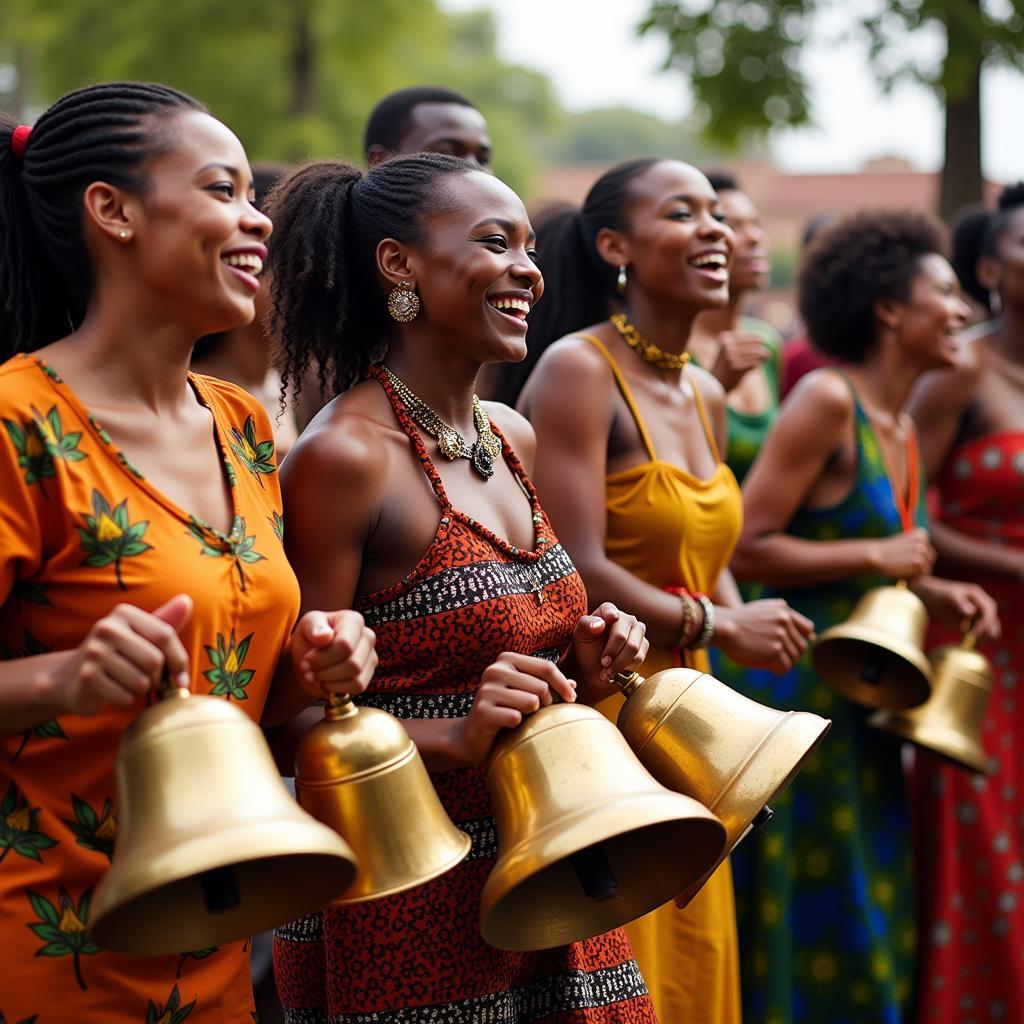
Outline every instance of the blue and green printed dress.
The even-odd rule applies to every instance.
[[[901,1024],[912,984],[915,935],[908,812],[898,744],[865,726],[869,712],[832,692],[813,670],[807,653],[790,672],[781,677],[764,670],[729,670],[725,680],[751,698],[773,707],[809,711],[832,719],[832,730],[785,794],[772,804],[776,817],[762,830],[747,837],[733,855],[742,966],[744,1017],[752,1024]],[[814,541],[893,536],[903,531],[900,512],[874,431],[855,395],[858,469],[854,486],[845,500],[828,509],[799,508],[786,529],[790,535]],[[847,618],[862,593],[892,580],[865,575],[831,583],[793,589],[767,588],[764,597],[780,597],[814,622],[818,633]],[[920,497],[910,515],[918,526],[927,526],[926,504]]]

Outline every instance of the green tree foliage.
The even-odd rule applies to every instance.
[[[717,150],[699,137],[699,126],[692,121],[668,122],[654,116],[625,107],[596,109],[567,115],[545,149],[545,157],[552,162],[581,163],[613,163],[639,156],[656,155],[703,163],[714,158]]]
[[[336,155],[361,161],[363,123],[374,102],[396,88],[429,82],[465,91],[486,113],[494,135],[497,172],[514,187],[528,192],[534,168],[528,141],[553,123],[558,109],[545,76],[504,62],[496,56],[494,22],[489,14],[446,15],[432,0],[293,0],[252,0],[238,11],[203,0],[52,0],[0,0],[0,62],[16,62],[22,78],[18,96],[0,94],[0,106],[38,110],[67,90],[94,81],[127,78],[160,80],[194,94],[238,133],[253,160],[297,161],[311,156]]]
[[[667,65],[680,68],[690,79],[708,139],[734,147],[742,138],[780,126],[800,126],[813,118],[808,83],[800,68],[800,51],[820,14],[843,10],[832,0],[653,0],[639,31],[663,33],[671,47]],[[865,39],[874,72],[886,91],[901,81],[913,80],[932,89],[946,106],[946,158],[940,202],[944,214],[981,197],[979,86],[982,68],[1002,64],[1024,69],[1024,0],[875,0],[845,8],[850,30]],[[938,32],[945,41],[944,55],[933,64],[923,63],[906,42],[913,33]]]

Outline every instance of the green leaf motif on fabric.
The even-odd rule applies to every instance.
[[[262,487],[261,475],[270,474],[276,471],[275,448],[273,440],[269,439],[261,441],[257,439],[254,416],[248,415],[240,432],[237,427],[232,426],[231,433],[233,439],[230,443],[230,447],[242,463],[256,478]]]
[[[12,780],[0,802],[0,864],[12,852],[18,855],[38,862],[42,860],[39,852],[56,846],[58,842],[38,829],[39,808],[30,807]]]
[[[284,519],[283,514],[276,511],[268,519],[277,538],[283,543],[284,539]]]
[[[213,530],[200,521],[192,517],[188,526],[188,532],[200,545],[200,554],[211,557],[227,557],[234,560],[242,590],[246,590],[246,580],[242,564],[252,564],[267,559],[264,555],[255,550],[256,535],[246,535],[246,524],[244,516],[234,515],[231,534],[226,537]]]
[[[27,925],[32,932],[45,943],[35,953],[35,956],[59,957],[71,956],[76,980],[81,991],[89,989],[83,975],[80,958],[101,952],[99,948],[88,937],[86,930],[92,887],[85,890],[77,904],[63,886],[59,890],[58,904],[54,904],[41,895],[31,890],[26,891],[27,899],[38,920]]]
[[[104,855],[110,860],[112,856],[117,827],[113,811],[112,801],[109,797],[105,799],[102,809],[99,813],[90,805],[75,794],[71,793],[72,808],[75,816],[74,820],[65,819],[65,822],[76,836],[76,844],[82,847]]]
[[[223,634],[217,633],[216,646],[203,645],[212,667],[202,674],[213,684],[210,692],[211,696],[225,695],[230,699],[243,700],[247,699],[246,689],[255,673],[243,666],[254,634],[250,633],[236,645],[234,632],[232,630],[226,643]]]
[[[78,448],[82,435],[80,431],[65,434],[61,418],[56,406],[52,406],[45,416],[33,407],[31,419],[18,422],[4,418],[3,424],[18,456],[18,465],[22,469],[26,485],[31,486],[38,484],[43,495],[47,497],[44,481],[56,477],[56,460],[79,462],[88,456]]]
[[[182,1006],[180,993],[176,983],[165,1003],[161,1005],[148,1000],[146,1020],[145,1024],[181,1024],[190,1016],[197,1003],[197,999]]]
[[[93,515],[83,514],[85,528],[76,528],[86,557],[81,564],[94,568],[103,568],[113,564],[119,588],[123,590],[127,589],[121,574],[122,559],[138,557],[153,548],[142,540],[149,526],[148,521],[130,522],[127,509],[127,498],[112,507],[105,497],[95,488],[92,493]]]

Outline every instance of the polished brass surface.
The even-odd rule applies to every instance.
[[[751,828],[764,823],[771,816],[767,806],[786,787],[830,728],[830,721],[808,712],[780,712],[748,699],[710,675],[687,667],[660,671],[647,679],[635,674],[619,680],[626,698],[618,716],[618,727],[642,763],[663,786],[698,800],[720,819],[727,829],[727,846],[717,865]],[[684,906],[710,876],[710,872],[680,894],[677,902]]]
[[[481,928],[485,940],[500,948],[523,950],[543,949],[585,939],[631,921],[665,903],[708,871],[725,849],[725,829],[712,813],[695,801],[668,791],[652,778],[622,740],[621,734],[598,711],[576,704],[552,704],[527,717],[522,724],[499,739],[490,758],[487,783],[499,839],[499,857],[482,891]]]
[[[467,857],[471,839],[455,827],[442,806],[417,749],[400,722],[384,711],[355,705],[346,697],[331,697],[322,721],[313,726],[300,742],[296,756],[296,794],[301,807],[343,836],[355,852],[360,867],[351,885],[336,897],[335,903],[356,903],[403,891],[445,873]]]
[[[921,706],[903,711],[881,710],[871,716],[869,724],[934,752],[959,765],[982,774],[989,773],[989,760],[981,742],[984,718],[992,687],[991,666],[987,658],[974,649],[974,637],[968,632],[960,645],[947,645],[934,650],[930,656],[933,668],[933,688],[931,698]]]
[[[825,682],[848,699],[871,708],[903,709],[923,704],[931,692],[931,667],[922,649],[928,622],[926,609],[918,597],[901,583],[872,589],[863,595],[847,620],[823,632],[812,647],[812,665]]]
[[[97,889],[89,912],[89,936],[102,947],[128,953],[167,954],[202,949],[249,936],[311,912],[347,887],[355,873],[355,861],[344,841],[300,809],[283,784],[259,728],[241,710],[226,700],[194,695],[174,687],[164,689],[165,698],[143,711],[122,737],[116,767],[118,830],[112,865]]]

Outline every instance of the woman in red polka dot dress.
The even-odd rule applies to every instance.
[[[984,651],[994,665],[994,685],[982,736],[991,772],[982,778],[925,753],[917,755],[912,781],[919,841],[919,871],[922,913],[919,1024],[1017,1024],[1024,1021],[1024,686],[1024,439],[1024,183],[1005,190],[997,212],[964,220],[956,231],[954,261],[966,291],[999,316],[964,349],[956,372],[932,375],[912,404],[930,474],[936,481],[940,507],[933,535],[945,571],[981,583],[998,604],[1004,635]],[[930,644],[954,642],[959,638],[936,628],[929,637]]]

